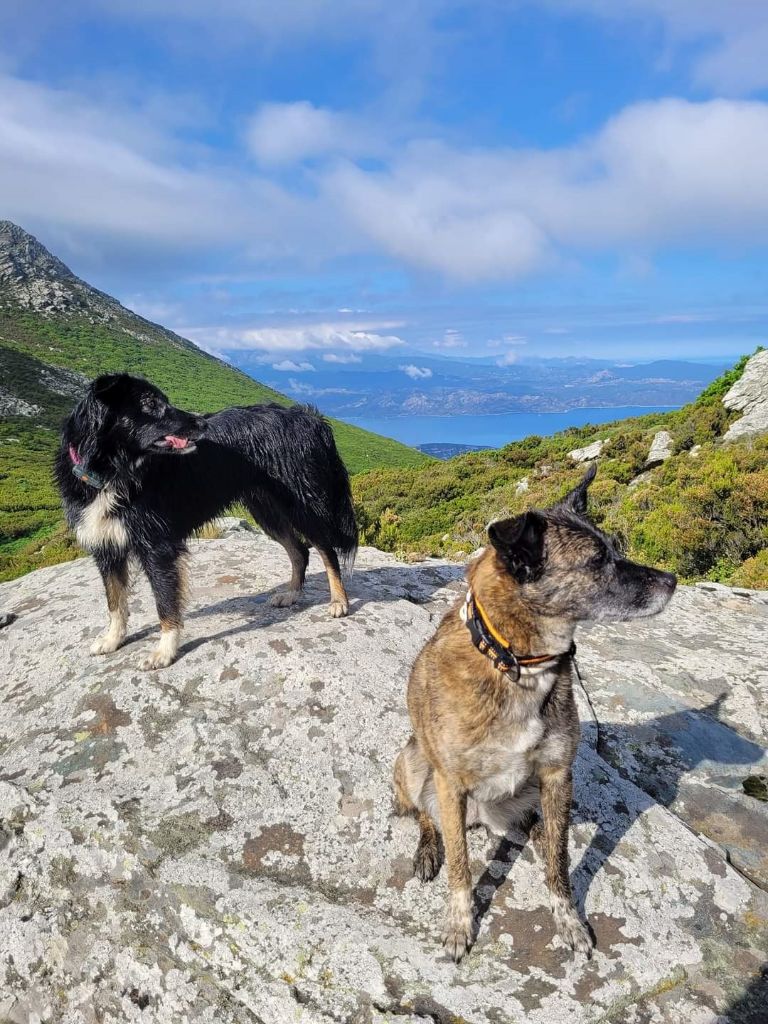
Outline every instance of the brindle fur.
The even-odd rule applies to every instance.
[[[471,907],[471,878],[466,841],[466,824],[481,823],[502,834],[512,825],[530,821],[532,809],[538,806],[543,820],[536,833],[558,933],[571,948],[589,956],[594,942],[573,906],[568,866],[568,829],[572,796],[571,769],[581,734],[572,687],[572,660],[567,654],[539,668],[524,669],[518,684],[502,673],[474,647],[460,615],[461,600],[447,613],[413,665],[408,688],[408,706],[414,732],[394,765],[395,808],[418,817],[421,833],[414,861],[415,874],[425,882],[437,876],[445,853],[451,897],[442,940],[448,952],[458,962],[474,941]],[[468,567],[468,581],[494,625],[520,657],[568,652],[578,621],[615,620],[655,614],[666,605],[676,585],[674,576],[623,560],[615,544],[586,520],[586,490],[595,473],[592,466],[583,481],[555,508],[496,523],[489,528],[490,546]]]

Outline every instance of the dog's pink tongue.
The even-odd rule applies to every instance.
[[[188,443],[187,439],[172,435],[168,435],[164,438],[173,449],[182,449],[186,447]]]

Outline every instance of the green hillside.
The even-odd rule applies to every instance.
[[[269,401],[290,405],[289,399],[169,332],[156,328],[159,338],[147,333],[136,335],[122,325],[94,324],[80,317],[50,319],[38,313],[19,313],[13,316],[0,312],[0,346],[34,358],[50,365],[76,371],[91,379],[101,373],[123,371],[142,375],[163,389],[176,405],[202,412],[213,412],[232,405],[245,405]],[[398,442],[336,420],[331,420],[341,454],[351,474],[381,466],[417,466],[430,461],[423,454]],[[18,380],[3,373],[3,382],[12,387]],[[169,339],[178,339],[177,344],[169,343]]]
[[[6,311],[0,312],[0,391],[38,408],[32,416],[7,415],[0,422],[0,580],[12,578],[37,567],[74,557],[76,550],[64,529],[61,511],[51,477],[51,464],[61,420],[73,404],[77,388],[72,386],[73,374],[57,375],[57,367],[89,378],[104,372],[123,370],[143,375],[164,389],[175,404],[202,412],[212,412],[228,406],[271,401],[289,404],[288,399],[163,329],[142,321],[142,330],[136,330],[133,320],[93,323],[86,316],[49,317],[37,312]],[[337,421],[331,421],[339,448],[351,474],[377,467],[411,467],[429,462],[423,454],[394,441]]]
[[[707,388],[697,401],[680,410],[569,430],[547,438],[533,436],[495,451],[472,453],[422,468],[396,471],[378,470],[355,477],[353,486],[364,542],[394,552],[428,555],[465,555],[484,543],[488,521],[554,503],[573,485],[583,471],[567,454],[600,439],[609,439],[599,458],[597,478],[591,489],[593,514],[598,524],[622,540],[630,556],[673,571],[686,581],[709,580],[757,588],[768,588],[768,435],[725,445],[720,439],[735,416],[727,411],[720,398],[742,373],[747,358]],[[654,434],[663,429],[672,433],[674,455],[656,468],[644,468]]]

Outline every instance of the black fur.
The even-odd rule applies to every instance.
[[[203,417],[174,408],[160,390],[141,378],[121,374],[98,377],[64,424],[54,469],[67,519],[96,559],[105,582],[124,580],[128,556],[133,555],[148,575],[156,599],[161,622],[181,622],[182,587],[180,558],[186,551],[186,541],[194,531],[238,501],[244,504],[268,535],[285,545],[294,568],[294,579],[303,579],[310,544],[317,547],[328,567],[338,573],[339,559],[351,566],[357,546],[357,532],[347,472],[338,454],[329,425],[315,409],[298,405],[287,408],[273,404],[229,409]],[[110,522],[118,521],[118,529],[86,530],[88,507],[101,496],[110,496]],[[99,491],[73,474],[75,460],[103,486]]]

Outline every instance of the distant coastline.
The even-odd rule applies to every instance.
[[[501,447],[510,442],[532,435],[548,436],[570,427],[606,423],[656,412],[666,412],[679,406],[657,405],[590,408],[579,408],[563,412],[541,413],[497,413],[480,415],[364,417],[348,417],[347,422],[423,450],[431,445],[446,448],[459,446],[464,450],[478,450]],[[440,458],[453,457],[426,451]]]

